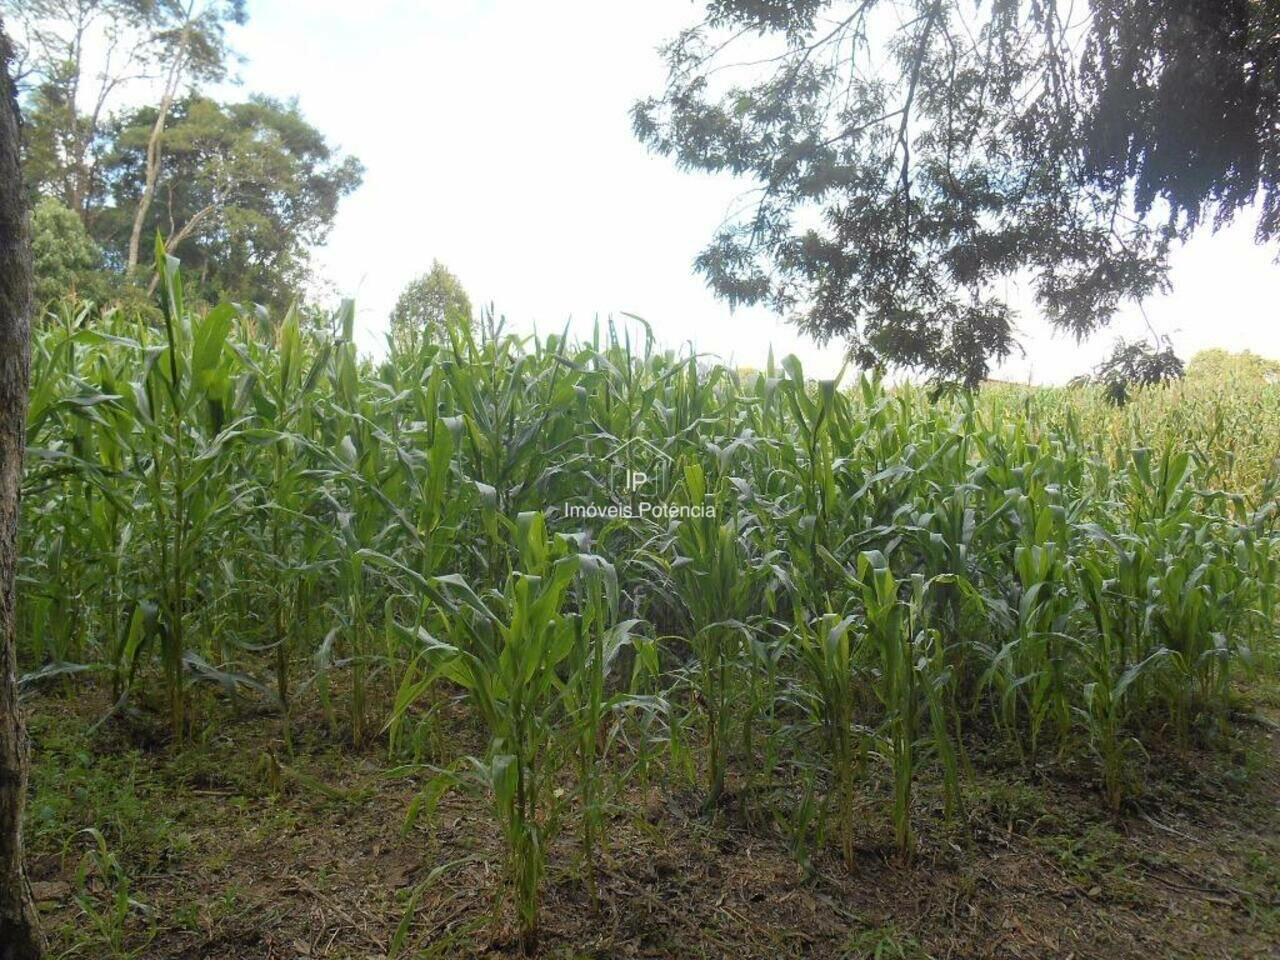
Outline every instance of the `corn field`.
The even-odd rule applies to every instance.
[[[491,315],[451,326],[377,363],[357,355],[350,302],[326,319],[186,304],[177,261],[158,252],[162,319],[90,310],[49,315],[35,336],[20,578],[24,683],[73,692],[91,682],[111,689],[114,714],[162,709],[175,751],[205,728],[217,697],[268,702],[289,724],[317,715],[335,739],[385,751],[398,772],[422,783],[407,821],[429,818],[447,790],[473,790],[500,824],[523,947],[536,949],[541,885],[556,836],[576,835],[588,879],[606,838],[603,815],[629,777],[696,792],[710,817],[732,798],[763,813],[784,804],[799,854],[827,844],[857,870],[858,797],[874,774],[892,785],[884,817],[904,858],[931,822],[912,800],[922,769],[944,783],[946,818],[961,813],[969,751],[998,747],[1029,767],[1088,758],[1101,803],[1118,814],[1141,787],[1144,746],[1156,739],[1212,743],[1231,722],[1235,683],[1273,662],[1280,562],[1280,384],[1196,382],[1148,390],[1120,409],[1093,391],[992,386],[977,394],[940,394],[854,372],[815,383],[792,356],[753,372],[658,348],[643,321],[597,324],[589,340],[510,333]],[[442,709],[463,702],[488,749],[458,757],[440,732]]]

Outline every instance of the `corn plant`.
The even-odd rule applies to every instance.
[[[293,564],[288,559],[297,554],[293,542],[294,532],[305,523],[307,476],[298,457],[306,434],[295,435],[309,415],[309,402],[328,361],[329,345],[324,343],[312,358],[308,369],[306,351],[297,312],[291,309],[278,327],[271,353],[261,365],[254,364],[256,425],[270,454],[270,470],[263,479],[261,497],[265,510],[267,568],[269,572],[271,605],[271,639],[274,649],[277,694],[287,714],[290,697],[291,636],[288,624],[301,610]]]
[[[857,649],[861,635],[850,632],[856,618],[826,614],[810,623],[802,619],[796,624],[795,649],[805,673],[801,686],[802,695],[817,719],[830,766],[842,855],[848,868],[854,867],[856,835],[855,807],[858,778],[866,763],[866,735],[859,722],[859,688],[865,681],[865,665],[858,662]]]
[[[1112,604],[1106,597],[1102,571],[1096,562],[1084,558],[1080,563],[1078,575],[1086,607],[1096,629],[1089,640],[1082,642],[1087,679],[1081,691],[1082,704],[1075,709],[1085,725],[1090,743],[1100,762],[1107,804],[1113,812],[1118,812],[1131,783],[1126,760],[1128,747],[1141,745],[1125,731],[1129,691],[1144,674],[1157,668],[1169,651],[1160,647],[1142,659],[1127,665],[1117,656],[1115,632],[1110,614]]]
[[[144,955],[156,932],[152,909],[132,896],[131,880],[118,858],[111,850],[102,832],[95,828],[86,828],[76,835],[88,837],[89,845],[77,863],[75,871],[75,902],[100,940],[106,946],[113,960],[130,960]],[[131,924],[136,917],[146,921],[146,932],[139,944],[132,946],[126,945]],[[108,899],[104,906],[91,890],[91,883],[104,889]]]
[[[673,555],[664,559],[664,569],[674,586],[687,614],[696,661],[693,667],[694,685],[705,724],[708,749],[706,804],[709,810],[717,804],[724,789],[737,674],[743,667],[743,653],[751,634],[745,622],[759,578],[744,541],[745,535],[743,514],[721,519],[731,504],[727,483],[721,483],[714,494],[708,490],[706,475],[700,465],[686,466],[683,478],[683,505],[703,513],[679,520],[670,542]]]
[[[162,704],[178,746],[192,724],[196,680],[252,694],[283,708],[286,748],[295,715],[317,701],[335,738],[345,722],[357,746],[385,730],[390,755],[410,772],[434,771],[416,811],[462,780],[485,791],[502,826],[522,940],[532,950],[548,845],[567,821],[579,828],[585,883],[593,891],[617,782],[634,773],[648,789],[700,786],[709,810],[719,807],[731,775],[744,796],[772,801],[801,860],[817,856],[830,825],[845,863],[855,863],[858,799],[879,759],[891,773],[893,835],[904,855],[913,848],[913,784],[926,764],[940,770],[947,816],[958,813],[965,743],[1011,752],[1043,774],[1084,750],[1097,761],[1105,804],[1119,811],[1139,785],[1134,761],[1166,727],[1203,744],[1221,739],[1241,674],[1275,662],[1280,564],[1280,384],[1197,381],[1140,391],[1120,410],[1092,389],[988,387],[974,394],[936,392],[876,379],[812,381],[795,358],[769,359],[758,373],[659,346],[642,320],[597,323],[586,338],[516,334],[494,313],[449,320],[435,336],[375,360],[356,351],[353,303],[325,316],[303,307],[274,318],[258,308],[189,302],[175,260],[157,249],[158,309],[65,309],[36,324],[20,576],[24,684],[54,683],[66,692],[109,672],[115,703]],[[489,736],[478,757],[457,759],[440,723],[460,687]],[[599,518],[584,509],[602,505],[633,513]]]
[[[559,669],[583,643],[582,619],[565,609],[573,583],[582,570],[582,557],[548,535],[542,514],[521,513],[514,530],[521,568],[509,576],[503,592],[476,593],[456,574],[417,582],[452,608],[451,623],[462,642],[455,646],[420,635],[441,674],[466,689],[488,731],[490,748],[484,757],[468,757],[464,765],[430,786],[433,805],[446,787],[467,778],[489,793],[506,842],[508,881],[514,895],[521,947],[527,954],[537,950],[539,903],[548,847],[561,825],[563,806],[556,794],[555,778],[572,750],[561,734],[564,702]],[[576,723],[585,728],[590,716],[579,714]],[[593,564],[603,576],[603,564]]]
[[[610,563],[597,555],[579,554],[580,571],[575,583],[574,643],[565,662],[564,705],[564,725],[576,742],[576,759],[582,852],[589,894],[594,905],[597,899],[596,882],[597,847],[604,833],[605,798],[602,764],[604,750],[612,736],[607,722],[614,710],[631,698],[610,694],[606,684],[621,651],[630,641],[639,620],[618,621],[619,590],[616,571]]]
[[[921,752],[931,745],[942,762],[949,814],[958,806],[958,766],[947,728],[944,707],[948,674],[940,632],[927,624],[926,582],[920,574],[913,575],[909,601],[898,596],[898,585],[887,559],[880,551],[866,551],[859,556],[858,571],[869,640],[875,652],[880,675],[874,687],[885,712],[881,735],[888,748],[893,782],[892,818],[898,851],[905,857],[911,856],[915,841],[911,821],[913,785]],[[926,711],[930,720],[929,734],[922,736],[920,720]]]
[[[192,581],[198,577],[201,545],[234,506],[233,490],[219,474],[227,465],[226,448],[243,426],[232,419],[239,401],[233,388],[234,360],[227,346],[235,310],[225,303],[200,316],[187,310],[177,261],[167,256],[162,245],[157,242],[156,268],[160,275],[164,316],[164,345],[148,350],[138,381],[134,382],[132,411],[139,428],[138,470],[149,502],[156,559],[156,594],[162,614],[158,631],[173,737],[180,742],[185,732],[184,656],[187,650]]]

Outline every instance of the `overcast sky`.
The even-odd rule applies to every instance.
[[[690,264],[747,183],[678,171],[668,159],[648,154],[631,133],[628,110],[635,98],[659,91],[665,72],[655,47],[697,18],[701,6],[691,0],[646,0],[642,4],[588,0],[366,0],[250,1],[248,26],[232,31],[233,46],[246,57],[240,91],[298,98],[303,112],[330,140],[361,159],[366,169],[363,187],[343,202],[331,239],[317,260],[339,294],[356,297],[362,347],[380,352],[387,315],[400,288],[438,258],[458,275],[476,303],[493,301],[515,327],[559,330],[570,317],[584,330],[593,317],[628,312],[645,317],[668,347],[687,343],[744,365],[761,366],[771,343],[778,355],[796,352],[812,375],[832,374],[841,364],[840,346],[817,347],[767,311],[730,311],[707,291]],[[1186,357],[1210,345],[1280,357],[1280,273],[1271,250],[1255,247],[1247,221],[1217,235],[1200,237],[1174,255],[1174,292],[1145,304],[1146,319]],[[1134,308],[1109,331],[1083,346],[1051,334],[1030,309],[1020,323],[1027,354],[1004,365],[999,377],[1059,383],[1095,364],[1117,334],[1142,336],[1147,324]]]

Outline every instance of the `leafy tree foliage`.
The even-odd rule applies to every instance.
[[[38,202],[32,213],[32,250],[35,281],[34,298],[38,306],[57,299],[67,294],[95,300],[105,289],[105,281],[100,271],[102,256],[99,248],[89,235],[78,216],[56,199],[47,196]]]
[[[822,341],[844,337],[855,360],[927,370],[974,384],[1015,347],[1015,315],[1004,292],[1010,281],[1027,284],[1039,308],[1056,326],[1082,337],[1107,324],[1123,300],[1141,298],[1167,285],[1167,248],[1206,221],[1219,226],[1258,198],[1260,242],[1280,234],[1280,0],[1091,0],[1074,6],[1041,0],[709,0],[704,21],[677,36],[664,50],[669,72],[665,92],[634,105],[633,121],[640,140],[685,168],[736,173],[757,183],[745,210],[727,221],[695,263],[713,289],[732,304],[768,303]]]
[[[326,239],[340,199],[359,185],[363,170],[356,159],[339,155],[303,117],[296,105],[256,96],[243,103],[220,104],[198,93],[199,85],[225,79],[233,56],[223,36],[226,24],[245,22],[244,0],[0,0],[0,7],[19,23],[24,77],[24,163],[33,197],[56,198],[81,221],[88,238],[100,248],[106,286],[93,291],[94,299],[142,296],[127,283],[142,238],[160,232],[190,267],[194,293],[212,301],[222,295],[281,307],[309,275],[309,248]],[[74,272],[82,282],[90,256],[78,249],[54,251],[46,268],[37,263],[42,297]],[[123,93],[143,80],[162,92],[153,105],[125,108]],[[47,207],[46,237],[69,236],[70,224]]]
[[[226,76],[230,53],[225,40],[225,24],[245,22],[245,0],[14,0],[0,0],[0,10],[15,29],[26,95],[24,109],[24,166],[27,185],[41,195],[55,196],[91,226],[94,214],[103,199],[99,161],[111,144],[105,130],[123,95],[138,83],[158,79],[179,65],[175,80],[194,84],[217,82]]]
[[[1184,375],[1184,365],[1165,338],[1154,343],[1142,341],[1127,341],[1121,338],[1116,341],[1111,356],[1096,368],[1091,378],[1082,378],[1101,385],[1108,400],[1119,407],[1128,402],[1135,387],[1150,386],[1182,379]]]
[[[415,351],[422,342],[440,339],[446,323],[468,322],[472,315],[472,307],[469,297],[456,276],[436,259],[428,272],[414,279],[403,289],[390,316],[390,335],[393,347],[399,351]]]
[[[162,137],[165,160],[144,233],[165,235],[169,250],[181,254],[190,284],[212,301],[222,296],[283,307],[309,274],[308,248],[324,241],[336,215],[338,202],[361,183],[362,167],[354,158],[340,156],[301,114],[297,105],[257,96],[244,103],[224,105],[194,94],[175,104]],[[122,118],[111,130],[113,149],[102,160],[109,201],[101,212],[96,229],[112,266],[123,268],[134,212],[143,190],[147,143],[155,120],[155,108],[148,107]]]
[[[1280,383],[1280,361],[1261,356],[1250,351],[1232,352],[1220,349],[1209,349],[1197,352],[1191,359],[1186,374],[1188,379],[1212,383],[1222,387],[1234,381]]]

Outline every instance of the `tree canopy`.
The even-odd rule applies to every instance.
[[[208,0],[198,3],[175,0],[0,0],[0,13],[5,14],[18,39],[21,76],[26,92],[24,108],[24,168],[28,186],[45,195],[54,196],[91,226],[95,202],[101,198],[99,159],[110,144],[104,131],[123,98],[140,84],[155,81],[179,65],[175,82],[210,83],[225,78],[232,54],[225,41],[225,25],[246,22],[245,0]]]
[[[360,184],[363,170],[355,158],[341,157],[301,115],[297,105],[257,96],[244,103],[222,105],[206,97],[192,95],[174,104],[162,138],[165,160],[145,226],[146,236],[162,233],[171,251],[182,257],[185,275],[212,300],[223,294],[232,299],[286,306],[308,274],[308,249],[325,241],[337,212],[338,202]],[[156,118],[154,106],[123,116],[111,130],[112,148],[101,161],[108,202],[99,215],[97,230],[111,263],[123,269],[133,216],[143,190],[147,143]]]
[[[1102,387],[1108,401],[1118,406],[1126,404],[1135,388],[1160,384],[1182,379],[1185,374],[1185,366],[1166,339],[1155,339],[1151,341],[1130,341],[1120,338],[1113,346],[1110,356],[1096,367],[1091,378],[1083,378]]]
[[[1075,5],[1038,0],[710,0],[704,19],[663,48],[669,72],[664,92],[634,105],[634,128],[641,141],[687,168],[736,173],[756,183],[742,212],[728,219],[695,262],[713,290],[734,305],[764,303],[788,315],[821,342],[842,337],[859,363],[911,367],[974,384],[1016,347],[1015,312],[1005,291],[1010,282],[1027,285],[1038,308],[1054,325],[1081,338],[1106,325],[1122,303],[1167,287],[1169,246],[1206,223],[1219,227],[1256,202],[1258,241],[1272,241],[1280,229],[1280,0],[1091,0]]]
[[[1280,383],[1280,361],[1263,357],[1246,350],[1238,353],[1216,348],[1199,351],[1192,357],[1186,372],[1188,379],[1206,382],[1222,387],[1234,381]]]
[[[100,292],[104,282],[100,273],[102,253],[74,212],[53,197],[45,197],[37,203],[32,213],[32,247],[35,303],[39,306],[69,293],[91,299]]]
[[[236,57],[225,40],[226,24],[245,22],[244,0],[0,0],[0,7],[19,28],[24,94],[23,156],[28,188],[39,203],[35,240],[50,247],[35,263],[42,296],[61,284],[83,295],[137,297],[148,280],[135,269],[144,239],[159,233],[188,266],[188,282],[209,301],[226,297],[281,307],[293,299],[309,273],[309,249],[327,238],[341,199],[360,184],[363,171],[357,159],[342,156],[302,115],[297,104],[254,95],[240,103],[220,103],[202,94],[199,86],[226,78]],[[139,108],[138,92],[149,90],[155,101]],[[65,214],[77,217],[83,229],[75,231]]]
[[[446,321],[466,322],[471,319],[472,307],[469,297],[456,276],[436,259],[429,271],[409,282],[400,294],[390,316],[390,336],[393,347],[401,351],[415,351],[421,342],[439,339]]]

